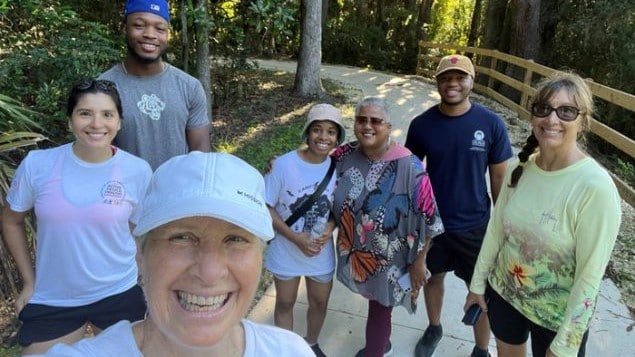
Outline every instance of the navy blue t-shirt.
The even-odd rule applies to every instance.
[[[472,103],[470,110],[461,116],[447,116],[440,111],[437,104],[412,120],[407,135],[405,146],[421,159],[426,159],[426,171],[428,171],[439,210],[446,231],[462,232],[484,225],[489,219],[491,202],[485,175],[489,165],[504,162],[512,156],[512,151],[504,122],[495,113],[476,103]]]

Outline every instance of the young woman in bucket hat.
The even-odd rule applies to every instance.
[[[266,186],[266,200],[272,214],[276,237],[269,246],[267,253],[265,267],[273,273],[276,290],[276,302],[274,314],[274,321],[277,326],[293,330],[293,311],[301,278],[305,277],[309,305],[307,313],[307,333],[305,337],[318,357],[325,356],[318,344],[318,338],[325,319],[335,266],[335,260],[333,238],[334,221],[329,219],[335,183],[334,163],[329,155],[333,149],[343,142],[345,135],[345,130],[341,122],[341,115],[338,109],[328,104],[316,104],[309,110],[306,123],[302,131],[303,146],[299,149],[288,152],[275,160],[272,170],[265,176]],[[314,193],[323,180],[327,184],[316,198]],[[302,211],[295,222],[289,222],[289,218],[297,211]],[[305,204],[307,200],[313,201]]]

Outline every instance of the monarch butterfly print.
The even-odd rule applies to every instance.
[[[364,282],[377,271],[382,264],[377,260],[372,252],[363,250],[355,250],[353,245],[354,235],[354,227],[355,223],[353,215],[349,207],[345,206],[342,211],[340,219],[340,226],[338,232],[338,239],[339,255],[348,257],[345,258],[350,262],[351,271],[351,275],[354,280],[358,282]]]

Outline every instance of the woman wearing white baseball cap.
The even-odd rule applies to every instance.
[[[272,221],[264,199],[264,180],[257,170],[235,156],[219,153],[193,152],[169,159],[155,171],[142,205],[142,215],[134,231],[139,246],[138,261],[148,308],[148,316],[138,323],[120,322],[94,338],[81,341],[73,346],[57,345],[50,351],[49,355],[136,356],[313,356],[313,352],[302,338],[287,330],[253,323],[243,318],[251,304],[259,282],[265,243],[273,237]]]

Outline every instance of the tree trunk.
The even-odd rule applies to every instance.
[[[541,0],[540,19],[540,25],[539,32],[541,35],[541,53],[534,59],[538,62],[545,64],[545,60],[549,59],[549,54],[555,53],[550,48],[553,44],[554,39],[556,35],[557,27],[563,14],[566,13],[566,8],[563,8],[558,0]]]
[[[301,0],[301,41],[294,86],[293,91],[294,95],[305,97],[319,97],[323,94],[323,90],[320,77],[321,53],[321,11],[322,7],[321,0]]]
[[[407,10],[411,17],[411,21],[408,21],[408,25],[407,29],[408,33],[407,40],[414,41],[416,42],[417,23],[415,15],[417,14],[417,0],[407,0],[406,2]]]
[[[322,0],[322,6],[321,23],[323,30],[326,26],[327,20],[328,20],[329,10],[329,5],[330,1],[328,0]]]
[[[510,54],[523,58],[530,59],[536,58],[540,52],[541,45],[539,29],[540,19],[540,10],[541,0],[512,0],[510,2],[513,16],[512,21],[510,45]]]
[[[376,0],[376,7],[375,22],[378,27],[384,30],[386,30],[386,23],[384,17],[384,4],[383,0]]]
[[[476,0],[475,3],[471,21],[470,30],[468,35],[468,39],[467,46],[471,47],[475,47],[479,32],[481,21],[482,4],[482,0]]]
[[[511,24],[509,48],[508,54],[527,59],[533,59],[539,55],[541,46],[540,41],[539,27],[540,21],[540,0],[510,0]],[[524,81],[525,71],[513,65],[509,64],[505,70],[506,75],[520,81]],[[517,102],[520,97],[518,91],[506,86],[500,88],[500,92],[509,98]]]
[[[490,49],[498,49],[502,51],[507,50],[501,48],[501,34],[504,33],[505,16],[507,7],[507,0],[488,0],[487,4],[485,24],[485,35],[483,41],[483,47]]]
[[[423,0],[419,8],[419,12],[417,18],[417,39],[420,40],[426,41],[428,32],[426,27],[431,23],[431,10],[435,0]]]
[[[357,13],[357,18],[360,19],[365,19],[369,18],[369,5],[367,0],[355,0]]]
[[[207,101],[207,110],[210,121],[212,120],[212,106],[213,100],[211,86],[211,67],[209,49],[209,24],[211,20],[208,15],[207,0],[196,0],[196,7],[201,13],[205,14],[202,21],[198,22],[195,22],[196,42],[197,66],[198,79],[201,82],[205,92]]]
[[[179,10],[180,20],[182,25],[181,36],[182,44],[181,55],[183,62],[183,70],[188,73],[189,67],[189,50],[190,46],[189,42],[187,22],[186,0],[180,0],[179,5]]]
[[[481,47],[492,49],[497,49],[502,52],[507,52],[508,48],[505,44],[507,41],[503,36],[503,34],[509,34],[509,29],[505,30],[507,7],[507,0],[488,0],[486,6],[484,24],[484,35],[482,41]],[[496,90],[499,86],[497,83],[489,80],[483,76],[479,76],[477,80],[481,85],[490,85]],[[477,62],[479,65],[485,67],[489,67],[493,66],[490,59],[486,58]],[[498,68],[502,68],[499,63]]]

